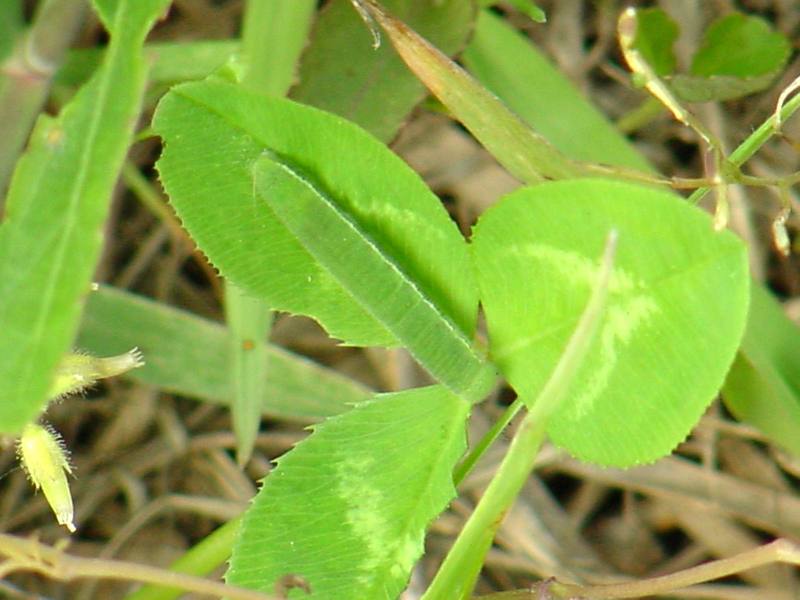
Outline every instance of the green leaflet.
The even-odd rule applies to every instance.
[[[760,18],[739,13],[732,13],[715,21],[706,31],[700,48],[693,58],[689,74],[676,74],[670,80],[670,84],[681,97],[688,101],[696,102],[733,99],[765,89],[773,82],[783,68],[791,53],[791,45],[782,33],[774,31],[768,22]]]
[[[204,78],[225,64],[240,48],[239,40],[203,40],[201,41],[165,42],[146,43],[144,47],[145,58],[151,66],[149,81],[151,85],[161,85]],[[65,60],[55,75],[54,84],[68,86],[78,85],[87,79],[96,69],[102,58],[102,50],[95,48],[70,49]]]
[[[720,387],[741,339],[748,307],[748,283],[745,246],[730,232],[714,233],[708,216],[667,193],[626,183],[594,179],[550,183],[516,191],[484,213],[474,231],[473,242],[482,301],[487,318],[493,358],[518,393],[529,402],[535,398],[558,359],[585,303],[599,268],[597,258],[609,229],[620,232],[605,317],[593,347],[566,400],[551,418],[547,431],[554,441],[581,459],[606,465],[627,466],[652,461],[670,452],[689,432]]]
[[[784,313],[779,303],[762,286],[753,286],[751,299],[752,305],[746,331],[741,348],[728,374],[722,393],[726,406],[738,419],[756,426],[772,440],[800,457],[800,372],[796,366],[800,353],[800,330]]]
[[[570,157],[631,166],[643,168],[646,163],[614,128],[596,128],[582,114],[596,112],[561,75],[539,57],[531,44],[496,16],[484,12],[479,20],[475,37],[464,55],[464,62],[479,79]],[[798,415],[789,375],[796,371],[797,353],[785,349],[793,347],[790,341],[795,329],[769,299],[762,289],[754,290],[747,329],[740,352],[731,368],[723,393],[727,405],[738,417],[756,426],[787,448],[797,448],[797,431]],[[639,20],[638,35],[648,39],[637,40],[637,46],[662,73],[675,62],[671,47],[672,20],[660,9],[637,10]],[[730,24],[746,28],[754,25],[738,16]],[[750,46],[764,43],[757,32]],[[592,144],[576,145],[575,140],[592,139]],[[701,61],[710,66],[710,55]],[[541,67],[529,71],[528,64]],[[704,83],[700,89],[714,90]],[[766,353],[760,348],[766,342]],[[736,163],[742,164],[741,155]],[[749,77],[758,75],[751,71]]]
[[[717,20],[706,30],[702,44],[693,58],[690,72],[697,76],[728,76],[746,79],[771,74],[775,76],[785,63],[790,53],[790,44],[783,34],[774,31],[770,23],[761,18],[734,12]]]
[[[674,73],[676,61],[672,46],[679,33],[677,25],[665,11],[659,8],[649,8],[637,11],[637,28],[634,46],[654,69],[659,76],[664,78],[680,99],[690,102],[703,102],[735,99],[764,89],[775,79],[789,58],[790,44],[783,34],[774,31],[768,22],[758,17],[733,12],[714,21],[705,31],[700,47],[694,56],[688,73]]]
[[[546,13],[535,3],[530,0],[510,0],[509,4],[511,4],[517,10],[525,14],[536,23],[546,23],[547,20]],[[498,0],[479,0],[479,7],[484,8],[499,4]]]
[[[0,352],[3,357],[0,367],[0,432],[16,433],[41,410],[55,366],[73,341],[83,302],[100,249],[101,232],[113,186],[129,145],[146,79],[146,65],[142,58],[141,45],[154,20],[165,10],[168,0],[105,0],[97,5],[112,35],[103,65],[56,118],[40,116],[26,152],[13,175],[4,222],[0,228]]]
[[[647,8],[636,11],[637,25],[633,46],[637,49],[659,77],[667,76],[673,73],[677,63],[673,48],[675,42],[680,34],[680,30],[677,24],[665,11],[659,8]]]
[[[278,461],[278,468],[269,475],[243,522],[226,581],[273,594],[275,582],[288,573],[298,574],[308,583],[315,597],[328,599],[395,599],[406,585],[413,566],[422,553],[425,529],[455,495],[451,471],[466,447],[464,425],[470,406],[439,385],[380,396],[316,427],[314,433]]]
[[[437,199],[414,172],[370,135],[340,118],[282,99],[265,97],[225,82],[209,81],[178,86],[161,101],[153,125],[165,140],[166,148],[158,164],[165,187],[184,224],[222,274],[247,291],[266,300],[272,308],[313,316],[334,336],[356,345],[398,345],[397,329],[418,327],[417,323],[385,323],[375,316],[374,308],[355,301],[350,290],[330,274],[256,194],[254,176],[257,159],[268,152],[292,170],[313,179],[335,202],[338,210],[364,234],[392,268],[413,283],[417,292],[454,326],[451,338],[460,344],[474,332],[477,309],[477,291],[464,241]],[[374,272],[365,270],[361,285],[369,288]],[[480,364],[476,357],[470,367]]]

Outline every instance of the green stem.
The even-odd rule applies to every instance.
[[[775,115],[773,114],[766,120],[743,142],[734,150],[728,158],[728,162],[737,168],[741,167],[748,160],[774,135],[778,132],[775,126]],[[787,102],[780,111],[781,120],[784,124],[800,107],[800,95],[796,95]],[[697,203],[710,191],[711,187],[703,187],[693,191],[688,200],[692,203]]]
[[[621,117],[616,121],[616,126],[619,131],[624,134],[629,134],[637,131],[665,112],[665,108],[660,101],[650,95],[638,106]]]
[[[486,553],[503,518],[530,474],[540,447],[545,437],[548,419],[564,399],[595,338],[604,313],[616,244],[616,232],[611,231],[603,256],[601,272],[579,321],[558,363],[521,424],[496,474],[454,544],[430,586],[423,596],[423,600],[447,600],[468,598],[479,573]]]
[[[199,576],[205,576],[212,572],[221,565],[230,557],[231,551],[241,519],[240,517],[221,526],[189,550],[180,558],[170,565],[169,570],[173,572]],[[181,589],[149,585],[127,596],[125,600],[173,600],[185,592]]]
[[[530,412],[523,421],[509,448],[508,452],[486,491],[464,527],[422,600],[462,599],[469,596],[481,567],[484,557],[492,542],[497,528],[530,474],[540,447],[545,437],[546,421],[532,419]]]
[[[512,404],[507,407],[500,419],[497,420],[470,452],[467,456],[456,468],[453,475],[454,485],[457,487],[471,471],[477,462],[484,453],[517,414],[523,405],[521,398],[517,398]]]
[[[30,29],[19,39],[14,51],[0,67],[0,158],[0,199],[4,194],[17,160],[34,123],[42,108],[48,95],[53,74],[83,21],[88,3],[84,0],[47,0],[41,6]]]

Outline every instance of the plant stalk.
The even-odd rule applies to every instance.
[[[545,438],[548,419],[563,401],[595,338],[604,314],[617,238],[616,231],[611,231],[604,252],[599,276],[579,321],[559,361],[520,426],[498,470],[425,594],[422,600],[461,600],[469,597],[496,531],[531,472],[539,449]]]
[[[596,585],[585,585],[563,584],[556,581],[546,581],[535,585],[533,589],[510,591],[476,597],[474,600],[535,600],[546,598],[567,600],[572,598],[609,600],[616,599],[650,597],[655,595],[672,594],[689,587],[736,574],[756,567],[777,563],[800,565],[800,546],[786,539],[779,539],[765,545],[741,553],[734,556],[706,563],[671,574],[642,580],[614,584]]]
[[[779,133],[779,129],[776,125],[776,115],[774,114],[767,119],[732,152],[728,158],[728,162],[738,168],[750,159],[771,137]],[[796,95],[783,105],[780,111],[780,119],[784,124],[800,107],[800,95]],[[692,203],[697,203],[710,191],[710,187],[702,187],[694,191],[687,200]]]
[[[232,547],[241,521],[241,516],[221,526],[197,544],[191,548],[182,556],[170,565],[169,570],[176,573],[198,576],[206,576],[226,561],[230,556]],[[174,600],[184,593],[181,589],[161,586],[149,585],[127,596],[125,600]]]
[[[224,597],[234,600],[275,600],[274,597],[258,592],[228,585],[222,583],[146,565],[116,560],[108,560],[73,556],[65,553],[59,548],[43,544],[34,539],[25,539],[5,534],[0,534],[0,553],[6,558],[0,565],[0,578],[5,578],[8,574],[18,571],[33,571],[52,579],[67,581],[85,578],[92,578],[151,583],[217,597]]]
[[[20,37],[13,52],[0,67],[0,158],[0,198],[4,197],[15,164],[36,119],[43,107],[48,95],[52,78],[65,53],[83,22],[88,6],[86,0],[46,0],[39,9],[33,23],[26,33]]]
[[[508,406],[501,417],[492,426],[475,446],[456,468],[453,476],[454,486],[458,487],[459,485],[472,470],[480,458],[508,425],[522,407],[523,403],[521,398],[517,398],[512,404]]]

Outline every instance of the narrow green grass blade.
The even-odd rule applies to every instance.
[[[253,89],[266,93],[282,96],[286,94],[295,79],[295,66],[303,48],[308,42],[308,35],[317,3],[316,0],[248,0],[244,17],[242,39],[242,52],[247,62],[247,73],[245,77],[244,84]]]
[[[264,155],[256,164],[254,170],[254,185],[257,194],[296,237],[327,273],[342,286],[363,309],[393,333],[429,373],[455,393],[473,401],[481,400],[493,384],[495,377],[493,370],[478,357],[470,341],[394,262],[384,249],[374,243],[339,207],[340,203],[328,197],[328,193],[293,169]]]
[[[452,468],[465,449],[465,423],[470,406],[439,385],[379,396],[314,428],[314,433],[278,460],[278,467],[268,477],[245,517],[226,580],[232,583],[273,594],[276,582],[287,574],[297,574],[312,589],[313,597],[337,600],[397,598],[406,585],[413,566],[422,553],[425,528],[453,498]]]
[[[128,373],[129,378],[161,388],[165,391],[218,404],[230,404],[235,391],[231,370],[231,337],[229,331],[219,324],[149,299],[102,285],[100,291],[90,294],[77,343],[79,348],[98,354],[114,354],[138,345],[147,359],[145,366]],[[266,345],[270,369],[261,406],[262,414],[284,420],[308,422],[349,410],[350,406],[369,397],[372,392],[356,382],[305,358],[272,345]]]
[[[111,40],[103,66],[56,118],[41,117],[35,128],[28,150],[18,165],[12,181],[5,219],[0,230],[0,352],[0,431],[14,434],[37,414],[43,404],[56,363],[68,349],[76,332],[82,305],[101,246],[101,232],[113,187],[131,139],[146,79],[146,68],[140,48],[151,25],[167,6],[168,0],[121,0],[117,3],[98,2],[98,8],[111,33]]]
[[[235,390],[232,406],[233,427],[237,442],[237,462],[242,466],[249,460],[260,425],[260,407],[265,391],[267,374],[265,368],[267,353],[265,344],[271,330],[272,316],[267,305],[232,282],[225,282],[225,300],[226,316],[232,338],[232,365]],[[262,93],[284,95],[293,80],[295,63],[304,44],[316,3],[308,0],[248,0],[245,8],[242,42],[242,49],[247,66],[242,85]]]
[[[590,104],[566,77],[558,71],[533,44],[499,17],[488,11],[481,11],[472,41],[463,54],[462,61],[473,75],[559,150],[572,159],[627,167],[647,171],[652,171],[646,160],[600,111]]]
[[[460,67],[405,24],[387,12],[375,0],[366,0],[372,13],[386,33],[397,51],[411,70],[452,113],[511,174],[524,182],[535,183],[547,178],[563,178],[579,175],[580,168],[554,148],[546,139],[535,132],[495,96],[487,90]]]
[[[203,40],[180,42],[159,42],[149,43],[144,46],[145,59],[151,66],[148,79],[151,84],[156,85],[172,84],[189,80],[203,79],[226,63],[240,48],[240,40]],[[54,84],[62,86],[76,86],[85,82],[100,65],[103,57],[103,51],[97,48],[71,49],[54,77]]]
[[[23,25],[21,7],[18,2],[0,2],[0,56],[8,52],[0,66],[0,164],[0,207],[8,187],[10,178],[39,113],[43,110],[50,88],[53,68],[61,62],[63,55],[77,33],[88,11],[88,3],[83,0],[49,0],[38,2],[32,23],[23,32],[18,29]]]
[[[424,98],[426,88],[407,69],[390,44],[385,43],[375,50],[372,37],[349,0],[332,0],[320,11],[311,41],[303,56],[298,83],[289,95],[294,99],[340,115],[362,126],[383,141],[390,141],[416,104]],[[472,30],[476,15],[473,3],[460,0],[388,0],[385,4],[391,11],[433,42],[443,53],[452,54],[462,49]]]
[[[233,284],[225,282],[225,313],[230,335],[231,377],[234,388],[233,400],[231,406],[233,429],[237,443],[236,455],[238,464],[243,465],[249,460],[260,425],[261,408],[266,390],[268,374],[266,339],[271,328],[272,315],[263,301],[248,294]]]

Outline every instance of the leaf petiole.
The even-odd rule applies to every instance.
[[[522,422],[498,470],[476,508],[459,535],[430,586],[423,596],[423,600],[433,600],[468,597],[480,570],[485,555],[503,518],[530,474],[539,449],[545,438],[548,418],[564,399],[576,374],[583,363],[598,331],[605,309],[617,240],[617,232],[612,230],[609,234],[604,251],[599,275],[586,306],[562,355],[531,409]]]

